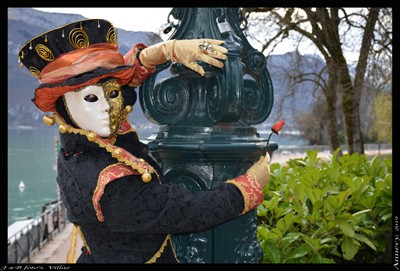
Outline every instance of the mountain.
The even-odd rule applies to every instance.
[[[79,15],[42,12],[31,8],[8,8],[8,127],[12,128],[23,125],[43,128],[42,118],[45,114],[38,109],[31,101],[35,89],[38,85],[37,79],[33,77],[25,67],[19,67],[17,56],[20,48],[31,38],[51,29],[68,23],[86,18]],[[271,125],[279,119],[284,119],[287,124],[286,129],[290,127],[294,116],[300,110],[307,111],[312,105],[315,99],[311,93],[313,83],[307,82],[294,86],[292,80],[288,80],[287,71],[318,72],[325,63],[321,59],[317,59],[313,56],[299,56],[293,52],[280,55],[272,55],[267,58],[267,66],[272,80],[274,91],[274,104],[271,114],[265,122],[256,126],[262,129],[270,129]],[[124,55],[137,41],[150,45],[163,41],[160,36],[151,32],[138,32],[118,29],[119,51]],[[131,122],[139,131],[149,129],[157,130],[157,126],[149,121],[143,114],[138,101],[134,107],[134,112],[129,115]]]
[[[321,89],[315,90],[316,86],[313,80],[315,80],[315,74],[319,74],[322,69],[326,66],[324,60],[317,55],[299,55],[296,51],[278,55],[272,55],[267,58],[267,67],[272,81],[274,92],[274,104],[271,112],[268,118],[265,122],[257,126],[269,129],[278,119],[284,119],[286,124],[285,131],[289,129],[298,129],[295,123],[295,117],[300,111],[308,112],[322,93]],[[304,78],[300,79],[299,74],[307,75],[307,79]]]

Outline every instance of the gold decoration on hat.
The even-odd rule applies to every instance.
[[[35,50],[40,57],[45,60],[50,62],[54,60],[55,58],[53,54],[50,49],[46,46],[42,44],[38,44],[35,46]]]
[[[18,62],[21,68],[22,66],[23,68],[23,62],[22,64],[21,59],[24,59],[24,53],[22,50],[21,55],[20,54],[18,58]]]
[[[64,53],[70,52],[72,48],[75,49],[85,48],[89,46],[93,43],[99,43],[106,42],[113,45],[118,46],[118,36],[117,29],[108,21],[100,19],[89,19],[71,23],[52,29],[33,38],[26,42],[21,48],[18,54],[21,66],[26,66],[29,70],[29,66],[34,65],[39,70],[43,69],[48,63],[55,60],[60,55]],[[92,35],[89,29],[97,26],[98,32],[95,31],[93,39],[89,39],[89,35]],[[36,68],[34,68],[31,72],[33,76],[37,77]],[[32,54],[28,51],[35,51],[37,54]],[[68,40],[62,40],[67,37],[65,36],[68,35]],[[41,61],[43,58],[46,62]],[[93,20],[94,26],[92,23]]]
[[[87,34],[82,28],[82,24],[81,27],[72,29],[69,34],[69,41],[72,46],[76,49],[85,48],[89,46],[89,39]]]
[[[30,68],[29,66],[29,70],[34,77],[39,77],[40,72],[41,71],[36,68],[37,67],[32,66]]]
[[[110,27],[107,33],[106,38],[107,42],[110,44],[116,45],[118,40],[118,35],[117,31],[115,27]]]

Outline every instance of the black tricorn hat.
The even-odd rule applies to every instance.
[[[25,66],[30,71],[33,76],[38,77],[39,74],[44,67],[61,55],[77,49],[88,47],[90,45],[100,43],[108,43],[118,46],[118,36],[117,29],[108,21],[101,19],[89,19],[85,20],[77,21],[45,32],[31,39],[22,46],[18,54],[19,62]]]

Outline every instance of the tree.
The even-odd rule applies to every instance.
[[[242,8],[247,20],[253,20],[266,29],[268,39],[261,41],[256,37],[262,44],[263,53],[270,47],[272,52],[283,41],[287,40],[290,33],[295,32],[298,46],[306,40],[311,42],[325,60],[328,77],[326,87],[322,89],[326,98],[326,115],[328,135],[331,151],[340,146],[336,121],[336,99],[341,96],[341,105],[346,137],[347,148],[349,153],[359,152],[361,155],[364,151],[360,113],[360,101],[362,92],[364,88],[365,77],[368,66],[368,60],[375,51],[387,52],[391,55],[392,33],[391,29],[392,13],[390,8],[274,8],[268,8],[259,7],[255,8]],[[354,76],[349,67],[350,59],[346,59],[345,53],[349,50],[354,53],[358,51],[358,57],[356,61]],[[252,36],[251,32],[249,29],[247,35]],[[252,14],[261,15],[251,17]],[[264,24],[260,24],[261,19]]]
[[[309,112],[300,112],[295,119],[295,120],[299,127],[300,132],[302,133],[304,138],[308,140],[310,145],[325,145],[327,140],[324,132],[326,128],[326,124],[325,117],[326,113],[324,113],[323,109],[325,102],[321,100],[317,100],[317,101],[314,105]],[[323,115],[321,118],[321,114]]]
[[[373,127],[372,125],[371,134],[376,137],[378,142],[392,143],[392,96],[390,92],[381,91],[377,96],[374,101],[372,110],[374,118]]]

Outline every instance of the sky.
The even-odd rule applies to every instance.
[[[168,22],[168,16],[173,7],[161,7],[163,8],[155,7],[139,7],[113,8],[109,7],[105,8],[98,7],[94,8],[86,8],[76,7],[74,8],[33,8],[42,11],[60,13],[79,14],[89,19],[101,18],[110,21],[115,27],[130,31],[150,31],[158,34],[164,41],[168,39],[169,35],[163,34],[161,30],[163,25]],[[275,54],[286,53],[291,46],[280,46],[276,50]],[[175,20],[171,15],[170,21]]]
[[[156,7],[139,7],[131,8],[133,7],[116,8],[112,7],[102,8],[87,8],[78,7],[74,8],[33,8],[35,9],[47,12],[77,14],[79,14],[89,19],[95,19],[99,18],[109,20],[115,27],[129,31],[151,31],[157,33],[161,26],[168,22],[168,16],[172,8],[164,7],[160,8]]]
[[[129,31],[150,31],[158,34],[164,41],[168,39],[171,33],[167,35],[162,33],[162,26],[168,22],[168,17],[172,7],[125,7],[121,8],[107,7],[84,8],[80,7],[63,8],[57,7],[59,8],[33,8],[35,9],[47,12],[79,14],[89,19],[94,19],[101,18],[110,21],[115,27]],[[273,54],[283,54],[294,50],[294,48],[290,41],[286,40],[284,42],[275,48]],[[318,53],[315,48],[311,49],[305,42],[304,49],[299,48],[301,53]],[[354,56],[347,52],[347,56],[349,59],[358,59],[358,53]],[[255,49],[260,50],[255,44]],[[171,16],[170,21],[175,19]]]
[[[167,35],[162,33],[162,26],[168,22],[168,16],[173,7],[130,7],[120,8],[108,7],[84,8],[80,7],[64,8],[57,7],[59,8],[33,8],[35,9],[47,12],[79,14],[89,19],[95,19],[99,18],[109,20],[115,27],[129,31],[150,31],[158,34],[164,41],[168,39],[171,32]],[[276,47],[273,54],[283,54],[289,51],[292,51],[293,46],[288,41],[284,41],[288,44]],[[171,16],[170,21],[175,19]],[[257,51],[261,49],[256,47]]]

